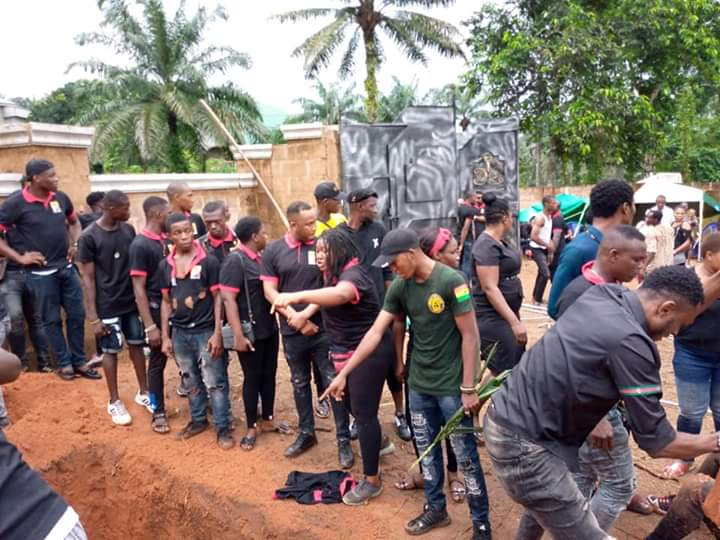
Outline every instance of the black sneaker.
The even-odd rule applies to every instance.
[[[299,456],[304,452],[318,443],[317,439],[314,433],[308,433],[300,432],[296,439],[284,452],[285,457],[292,458]]]
[[[404,529],[408,535],[415,536],[424,534],[433,529],[450,525],[451,521],[446,509],[438,510],[434,510],[425,505],[422,513],[417,517],[407,523]]]
[[[492,537],[491,532],[490,523],[482,523],[480,524],[473,524],[473,535],[472,540],[491,540]]]
[[[367,479],[364,479],[359,483],[350,491],[345,494],[342,499],[346,505],[355,506],[366,504],[372,498],[379,496],[382,492],[383,488],[382,484],[376,486],[368,482]]]
[[[339,463],[342,469],[349,469],[353,467],[355,460],[351,445],[349,440],[342,440],[338,442],[338,455]]]
[[[395,413],[395,426],[398,437],[404,441],[410,441],[412,437],[410,428],[404,413]]]

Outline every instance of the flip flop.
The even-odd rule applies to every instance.
[[[75,370],[59,369],[56,372],[59,377],[63,379],[63,380],[70,381],[76,378],[76,375],[74,371]]]
[[[245,436],[241,439],[240,443],[240,447],[244,450],[249,451],[253,450],[256,443],[256,436]]]
[[[644,515],[648,515],[652,514],[654,510],[652,505],[649,501],[647,497],[643,497],[636,493],[632,497],[630,501],[627,506],[627,510],[636,513]]]
[[[153,416],[151,422],[151,426],[154,432],[161,434],[169,433],[170,427],[167,421],[167,418],[165,414],[158,414]]]
[[[94,380],[98,380],[103,377],[93,368],[89,368],[86,366],[82,367],[77,367],[73,368],[75,373],[80,376],[89,379]]]

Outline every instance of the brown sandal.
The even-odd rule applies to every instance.
[[[163,413],[158,414],[153,414],[151,422],[151,426],[154,432],[161,434],[165,434],[170,431],[170,427],[168,423],[166,415]]]

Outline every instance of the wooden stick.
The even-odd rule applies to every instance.
[[[199,99],[200,103],[223,133],[231,146],[235,151],[239,153],[263,189],[265,193],[271,201],[281,220],[285,227],[289,229],[289,223],[284,212],[255,168],[242,151],[232,135],[220,119],[207,103],[204,99]]]

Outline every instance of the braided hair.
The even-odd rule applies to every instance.
[[[324,277],[326,285],[332,285],[336,283],[340,276],[344,267],[354,258],[359,258],[359,251],[349,232],[340,228],[327,229],[321,236],[320,239],[324,244],[326,248],[326,269]]]

